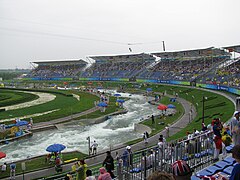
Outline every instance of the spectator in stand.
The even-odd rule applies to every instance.
[[[195,153],[194,149],[194,146],[191,140],[187,140],[186,143],[186,151],[189,156],[191,156]]]
[[[96,179],[93,175],[92,177],[92,172],[89,168],[86,172],[86,176],[87,176],[85,180],[96,180]]]
[[[235,145],[240,144],[240,124],[239,119],[240,113],[239,111],[235,111],[234,113],[234,117],[231,119],[230,126],[230,130],[232,137],[233,145]]]
[[[77,168],[78,170],[79,165],[76,161],[71,167],[72,171],[75,172],[76,172]]]
[[[225,130],[224,133],[222,137],[222,140],[225,145],[226,146],[227,146],[231,145],[232,141],[231,137]]]
[[[223,143],[221,137],[214,135],[213,141],[214,141],[213,145],[214,149],[214,161],[218,161],[219,160],[219,156],[221,149],[222,151],[223,157],[225,157],[227,155],[226,150],[225,144]]]
[[[79,162],[80,164],[77,170],[75,171],[77,171],[77,175],[76,180],[85,180],[86,177],[87,165],[84,160],[80,160]]]
[[[159,150],[159,156],[160,160],[164,155],[165,149],[165,143],[163,142],[163,138],[159,138],[158,146]]]
[[[193,134],[192,134],[188,131],[186,132],[187,138],[188,139],[192,139],[193,138]]]
[[[7,168],[7,166],[6,161],[1,167],[1,172],[6,172]]]
[[[150,154],[147,158],[149,159],[149,164],[151,167],[155,167],[155,163],[156,159],[154,158],[156,158],[155,153],[153,149],[150,150]]]
[[[202,130],[200,131],[205,132],[207,130],[207,126],[203,123],[202,124]]]
[[[235,146],[234,145],[232,152],[232,157],[236,160],[237,164],[235,165],[233,169],[230,177],[229,180],[239,180],[240,178],[240,146],[239,144]]]
[[[164,143],[166,143],[166,138],[164,137],[163,136],[161,133],[159,137],[162,138]]]
[[[103,162],[102,166],[106,168],[107,172],[111,175],[112,178],[115,178],[115,175],[113,174],[114,166],[114,160],[112,156],[111,157],[111,152],[109,151],[106,152],[107,155],[104,161]]]
[[[147,170],[150,166],[150,162],[148,156],[147,157],[145,152],[142,152],[141,164],[139,165],[142,170],[144,170],[146,166],[146,168]]]
[[[181,160],[179,160],[175,161],[172,165],[172,172],[175,179],[176,180],[190,180],[192,175],[192,169],[190,167],[185,161]]]
[[[220,139],[222,137],[221,133],[222,127],[222,125],[219,118],[215,118],[213,122],[213,131],[214,135],[218,136]]]
[[[15,179],[15,176],[16,164],[12,162],[10,165],[10,180]]]
[[[69,173],[65,175],[67,176],[64,177],[64,180],[73,180],[73,178],[71,174]]]
[[[123,153],[122,157],[123,165],[123,166],[128,167],[133,165],[132,162],[133,164],[133,159],[132,155],[133,157],[132,153],[130,145],[129,147],[128,145]]]
[[[103,166],[102,168],[99,169],[100,174],[98,178],[98,180],[112,180],[111,176],[110,175]]]
[[[193,136],[196,136],[200,134],[200,133],[195,127],[193,130]]]
[[[156,171],[152,173],[147,179],[148,180],[174,180],[174,178],[172,174],[167,173],[163,171],[163,172]]]

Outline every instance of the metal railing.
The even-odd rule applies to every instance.
[[[176,161],[181,159],[186,161],[189,165],[189,166],[197,171],[197,170],[207,166],[212,162],[213,158],[213,141],[212,143],[213,135],[211,131],[207,133],[201,134],[188,139],[177,142],[178,141],[166,142],[161,145],[148,148],[138,152],[130,153],[126,156],[121,156],[119,160],[116,164],[116,173],[119,180],[126,179],[132,180],[145,179],[152,173],[157,170],[171,172],[172,163]]]
[[[115,162],[115,167],[114,174],[118,177],[115,179],[122,180],[146,180],[149,175],[155,171],[165,171],[171,173],[172,171],[172,163],[178,160],[185,160],[189,165],[196,172],[212,163],[214,150],[213,145],[213,132],[206,132],[189,138],[184,139],[180,141],[176,141],[166,142],[159,146],[160,145],[153,146],[140,151],[128,153],[129,154],[120,156]],[[91,168],[93,175],[97,178],[99,175],[99,167]],[[49,178],[44,179],[64,179],[63,174]],[[76,177],[76,173],[72,173],[74,180]]]

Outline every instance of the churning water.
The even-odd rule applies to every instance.
[[[40,155],[47,153],[46,148],[50,145],[55,143],[59,143],[64,144],[67,148],[62,152],[77,150],[88,154],[88,141],[85,139],[89,136],[92,143],[94,139],[99,144],[98,149],[101,150],[106,149],[110,147],[114,147],[114,145],[129,141],[137,138],[142,137],[142,135],[134,131],[134,123],[137,123],[153,114],[156,115],[160,113],[155,106],[149,104],[145,96],[125,93],[120,93],[122,97],[126,97],[131,98],[124,103],[124,107],[129,111],[125,114],[113,116],[109,119],[102,123],[89,126],[82,126],[75,123],[74,125],[61,126],[59,129],[34,133],[32,137],[10,143],[6,145],[1,146],[1,150],[7,154],[7,157],[1,160],[1,162],[6,162],[19,160]],[[117,93],[114,91],[108,91],[108,93]]]

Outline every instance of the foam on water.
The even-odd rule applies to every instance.
[[[147,101],[146,97],[140,95],[136,95],[128,96],[131,94],[125,93],[120,93],[122,97],[126,97],[131,98],[124,103],[124,107],[128,110],[128,113],[114,116],[102,123],[89,126],[85,126],[73,125],[64,126],[57,130],[46,131],[37,133],[34,133],[32,137],[14,142],[11,142],[7,145],[3,145],[0,151],[6,152],[7,156],[5,159],[0,160],[1,162],[24,159],[28,157],[32,157],[44,154],[46,154],[46,147],[54,143],[59,143],[64,144],[67,148],[63,151],[68,151],[79,150],[85,153],[88,153],[88,141],[86,140],[88,136],[91,138],[91,142],[95,139],[99,145],[99,149],[102,150],[113,146],[120,143],[126,142],[133,139],[137,138],[142,137],[142,135],[134,131],[134,123],[137,123],[153,114],[156,115],[160,113],[155,106],[150,105]],[[116,93],[114,90],[109,93]]]

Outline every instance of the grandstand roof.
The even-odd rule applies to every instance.
[[[39,65],[60,65],[58,64],[62,65],[75,64],[89,64],[85,61],[80,59],[81,60],[77,59],[79,60],[75,60],[71,59],[73,60],[47,60],[41,61],[31,62]]]
[[[205,56],[218,56],[229,55],[228,53],[223,50],[222,50],[218,48],[210,47],[208,48],[196,49],[190,50],[174,51],[170,52],[166,52],[152,53],[153,54],[164,59],[165,58],[172,58],[174,59],[179,58],[183,58],[196,57],[194,58]]]
[[[230,52],[236,52],[240,53],[240,45],[233,45],[235,46],[231,46],[223,47],[223,48],[228,50]]]
[[[128,54],[114,55],[110,55],[94,56],[88,56],[91,58],[95,60],[97,61],[95,62],[101,62],[112,61],[116,62],[131,61],[143,61],[141,60],[148,61],[146,60],[151,61],[155,61],[155,58],[150,54],[143,53],[139,53],[137,54]]]

